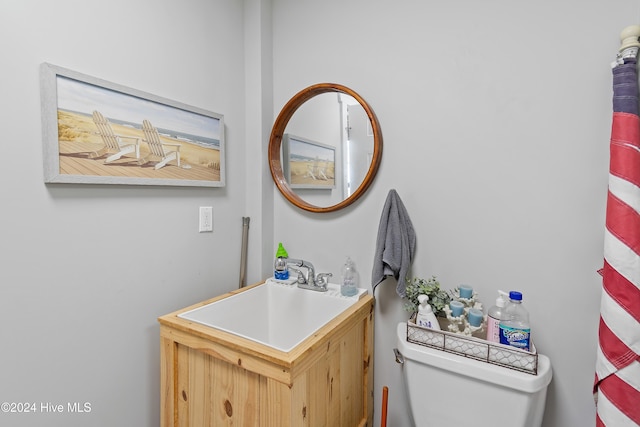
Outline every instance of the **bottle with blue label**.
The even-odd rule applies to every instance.
[[[417,325],[437,330],[441,329],[438,321],[436,317],[433,312],[432,308],[429,303],[429,296],[422,294],[418,296],[419,305],[418,312],[416,318],[416,323]]]
[[[289,273],[287,263],[288,254],[281,243],[279,243],[274,264],[274,278],[278,280],[287,280],[289,277]]]
[[[500,321],[500,343],[518,348],[523,350],[530,351],[530,331],[529,314],[522,304],[522,294],[516,290],[509,293],[509,302],[505,308]]]

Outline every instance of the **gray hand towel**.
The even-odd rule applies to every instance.
[[[415,252],[416,238],[415,232],[411,221],[405,207],[395,189],[391,189],[388,195],[382,213],[379,225],[372,275],[372,286],[374,295],[376,286],[388,276],[393,275],[397,281],[396,293],[401,297],[405,298],[406,277]]]

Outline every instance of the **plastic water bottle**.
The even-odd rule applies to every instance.
[[[522,294],[517,291],[511,291],[509,294],[510,301],[505,308],[500,323],[500,343],[512,346],[523,350],[530,351],[530,331],[529,314],[522,304]]]
[[[357,294],[358,290],[358,278],[354,263],[348,256],[342,270],[342,275],[341,294],[344,296],[353,296]]]

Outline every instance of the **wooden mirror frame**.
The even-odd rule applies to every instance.
[[[281,194],[294,205],[307,211],[319,213],[336,211],[350,205],[362,196],[371,184],[381,163],[383,143],[380,126],[374,111],[361,96],[351,89],[342,85],[331,83],[320,83],[305,88],[292,97],[285,105],[275,121],[270,137],[268,152],[268,160],[272,177]],[[324,93],[343,93],[356,99],[364,109],[372,126],[374,141],[374,148],[372,160],[365,178],[353,194],[339,203],[328,207],[319,207],[306,202],[291,189],[284,176],[281,159],[281,150],[282,140],[287,124],[297,109],[310,99]]]

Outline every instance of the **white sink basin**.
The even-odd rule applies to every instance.
[[[228,332],[266,345],[285,352],[289,351],[356,302],[368,292],[364,289],[359,289],[359,294],[353,297],[341,297],[338,285],[330,284],[328,292],[318,292],[299,288],[294,284],[285,284],[268,280],[264,284],[181,314],[178,317]]]

